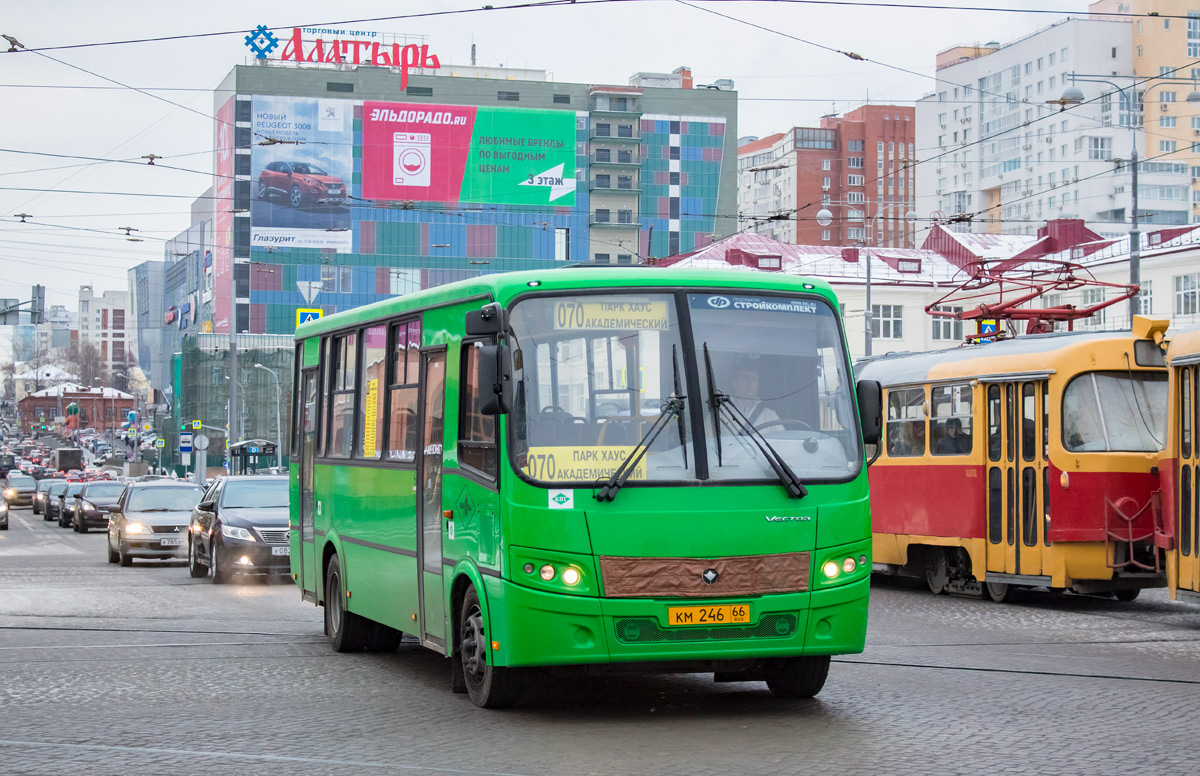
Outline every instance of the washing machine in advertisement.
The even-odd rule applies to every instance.
[[[427,187],[431,185],[431,137],[430,133],[395,132],[393,136],[394,148],[393,184],[399,186],[410,186]]]

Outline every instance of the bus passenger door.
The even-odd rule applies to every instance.
[[[446,394],[446,354],[443,350],[421,353],[421,383],[422,388],[420,414],[421,439],[417,467],[417,524],[418,580],[420,607],[420,634],[422,643],[443,650],[447,648],[447,633],[442,570],[443,555],[442,548],[443,515],[442,502],[442,476],[445,398]]]
[[[315,368],[306,370],[302,373],[301,440],[300,459],[298,469],[299,495],[299,540],[297,544],[298,560],[295,564],[303,597],[316,602],[320,578],[320,567],[317,562],[319,550],[314,538],[314,469],[317,431],[319,414],[317,397],[318,373]]]

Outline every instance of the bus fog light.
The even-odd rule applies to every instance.
[[[842,564],[842,568],[845,573],[849,574],[854,572],[857,566],[856,561],[852,558],[846,558]]]
[[[861,555],[858,560],[859,565],[865,565],[867,561],[867,559],[866,555]]]
[[[546,564],[540,568],[539,573],[541,579],[548,582],[554,579],[556,572],[555,568],[550,564]]]
[[[534,566],[530,563],[526,563],[523,567],[523,571],[527,574],[532,574],[534,570]]]
[[[562,573],[562,581],[569,586],[575,586],[580,582],[581,578],[580,572],[574,568],[566,568]]]
[[[839,572],[839,567],[836,561],[829,560],[824,564],[822,570],[826,577],[830,579],[836,578]]]

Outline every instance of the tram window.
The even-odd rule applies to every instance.
[[[1043,521],[1044,525],[1043,534],[1043,539],[1045,546],[1050,546],[1050,529],[1051,525],[1050,508],[1050,480],[1049,476],[1050,470],[1048,466],[1042,469],[1042,487]]]
[[[386,344],[387,330],[385,324],[367,328],[363,333],[363,341],[361,370],[362,378],[359,394],[358,456],[367,459],[380,459],[383,438],[384,387],[387,349]]]
[[[389,390],[389,422],[387,448],[389,462],[412,463],[415,459],[418,437],[417,415],[418,399],[419,352],[421,339],[420,321],[401,322],[393,327],[394,344],[390,363],[391,371]]]
[[[1011,546],[1015,544],[1016,524],[1016,515],[1015,492],[1016,472],[1015,468],[1010,468],[1006,470],[1006,483],[1007,487],[1006,494],[1006,512],[1007,544]]]
[[[1192,466],[1182,466],[1180,473],[1180,496],[1178,504],[1177,515],[1178,524],[1177,531],[1179,538],[1181,551],[1185,556],[1190,554],[1191,549],[1192,517],[1192,489],[1191,484]]]
[[[458,453],[460,463],[495,479],[498,471],[495,415],[483,415],[481,409],[485,399],[479,380],[481,342],[464,343],[462,356],[460,414],[458,436]]]
[[[965,455],[971,452],[973,443],[972,434],[972,390],[969,384],[934,387],[931,392],[931,428],[933,435],[933,455]]]
[[[1015,459],[1016,421],[1016,412],[1015,389],[1013,385],[1005,385],[1005,392],[1007,436],[1006,451],[1007,460],[1012,461]]]
[[[1033,384],[1027,383],[1021,386],[1021,421],[1022,431],[1021,456],[1024,461],[1033,461],[1036,457],[1036,402]]]
[[[1191,457],[1192,451],[1192,402],[1191,398],[1192,386],[1192,368],[1186,368],[1179,371],[1180,383],[1180,429],[1181,457],[1187,459]]]
[[[926,435],[924,412],[924,388],[890,390],[888,394],[887,445],[889,457],[911,457],[924,455]]]
[[[1167,374],[1160,372],[1092,372],[1077,376],[1067,386],[1062,399],[1062,436],[1064,448],[1073,452],[1101,452],[1105,451],[1154,452],[1162,449],[1166,439]]]
[[[1022,471],[1022,523],[1023,541],[1026,546],[1035,546],[1037,542],[1037,534],[1038,530],[1036,510],[1037,502],[1037,479],[1036,470],[1032,467],[1025,467]]]
[[[1002,497],[1002,471],[1000,467],[993,467],[988,470],[988,531],[989,543],[998,544],[1002,541],[1003,534],[1002,525],[1003,518]]]
[[[1047,382],[1042,382],[1042,433],[1041,442],[1043,446],[1043,459],[1049,459],[1049,441],[1050,437],[1049,424],[1049,388]]]
[[[1001,456],[1001,410],[1000,389],[999,385],[991,384],[987,389],[988,429],[988,447],[989,461],[999,461]]]
[[[1138,366],[1155,367],[1165,367],[1165,360],[1163,351],[1153,340],[1138,340],[1134,342],[1135,362]]]
[[[330,440],[326,452],[329,457],[340,458],[350,458],[354,426],[353,421],[356,383],[355,376],[355,364],[357,357],[357,332],[335,338],[333,346],[334,366],[330,387]]]

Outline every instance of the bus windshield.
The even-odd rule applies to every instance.
[[[629,478],[629,484],[688,480],[763,481],[777,478],[761,446],[728,416],[730,402],[801,480],[846,480],[856,475],[862,458],[842,337],[834,310],[818,298],[761,295],[614,293],[532,298],[512,306],[514,405],[510,423],[514,462],[528,477],[543,482],[592,484],[609,477],[654,427],[673,395],[687,396],[680,412],[663,423]],[[693,409],[702,408],[705,464],[699,473],[695,453],[698,429],[693,425]],[[725,397],[719,416],[715,414],[709,388]],[[695,351],[685,354],[683,344],[689,333]]]
[[[1168,378],[1165,372],[1092,372],[1075,377],[1067,387],[1063,397],[1062,439],[1065,449],[1074,452],[1153,452],[1165,448],[1168,399]]]

